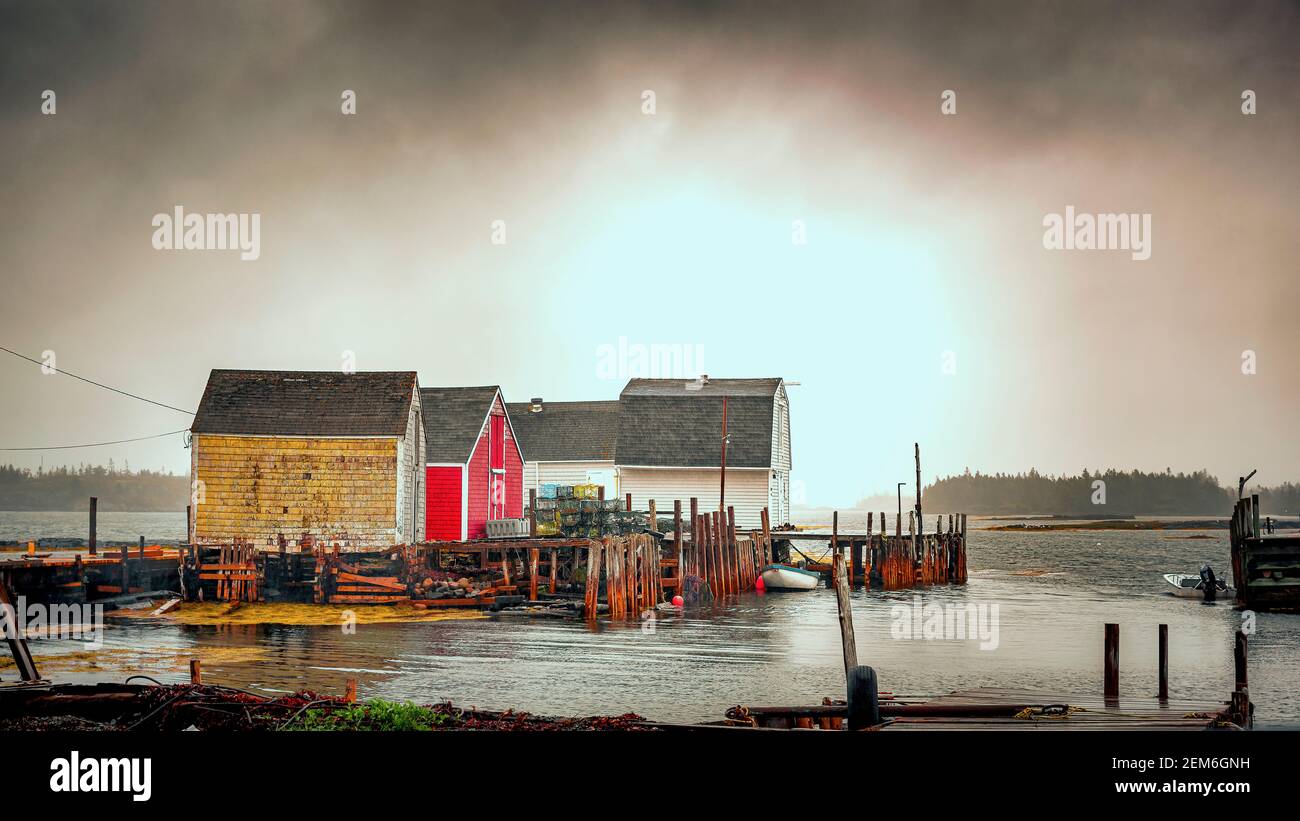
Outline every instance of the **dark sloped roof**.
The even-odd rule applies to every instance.
[[[499,390],[498,386],[422,388],[420,393],[426,444],[426,462],[464,463],[469,460],[485,420]]]
[[[686,380],[632,379],[622,392],[616,460],[619,465],[637,466],[717,467],[720,461],[721,445],[722,397],[727,396],[728,431],[730,438],[727,455],[728,467],[770,467],[772,454],[774,398],[782,380],[774,379],[714,379],[697,389]]]
[[[719,397],[757,396],[772,398],[783,381],[779,378],[741,379],[712,379],[702,385],[694,380],[678,379],[651,379],[636,378],[629,380],[620,397],[637,396],[654,396],[687,397],[712,396]]]
[[[544,402],[542,412],[532,413],[530,403],[509,403],[507,409],[526,461],[587,461],[613,460],[618,432],[619,401],[614,400],[602,401]]]
[[[414,372],[361,372],[350,374],[334,371],[270,371],[213,369],[190,430],[195,433],[246,435],[328,436],[378,435],[404,437],[418,375]]]

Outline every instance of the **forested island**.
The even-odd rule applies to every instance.
[[[120,469],[111,463],[107,466],[91,466],[63,467],[34,471],[8,465],[0,466],[0,510],[19,511],[79,511],[87,509],[89,496],[98,497],[98,509],[102,511],[121,511],[144,512],[184,511],[189,495],[189,478],[159,471]]]
[[[1192,473],[1121,471],[1112,469],[1096,473],[1085,470],[1076,476],[1051,476],[1032,471],[1014,474],[985,474],[967,471],[961,475],[938,478],[923,489],[922,506],[934,511],[966,511],[976,514],[997,515],[1050,514],[1095,517],[1146,515],[1229,515],[1238,492],[1235,483],[1230,489],[1221,485],[1216,477],[1203,470]],[[1263,512],[1273,515],[1295,515],[1300,509],[1300,484],[1288,482],[1274,487],[1247,487],[1246,494],[1259,493]],[[904,489],[904,508],[911,506]]]

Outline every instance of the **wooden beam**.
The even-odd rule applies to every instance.
[[[850,671],[858,665],[847,576],[843,555],[837,552],[833,556],[833,574],[836,580],[835,587],[844,666],[847,681]]]

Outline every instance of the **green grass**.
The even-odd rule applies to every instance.
[[[456,722],[452,716],[436,710],[414,704],[376,700],[361,704],[356,704],[341,708],[311,708],[285,729],[294,731],[423,731],[454,727]]]

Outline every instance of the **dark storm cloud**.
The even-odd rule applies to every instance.
[[[988,362],[987,395],[965,397],[970,436],[947,444],[950,457],[989,468],[1208,467],[1228,476],[1234,456],[1226,443],[1187,453],[1186,443],[1246,414],[1281,420],[1300,403],[1295,381],[1262,376],[1246,390],[1226,379],[1243,347],[1256,347],[1274,375],[1300,351],[1295,257],[1300,12],[1294,3],[379,3],[0,3],[0,242],[6,267],[0,337],[30,354],[53,347],[65,363],[171,403],[194,404],[210,367],[335,367],[340,349],[359,349],[362,368],[418,368],[427,384],[505,382],[517,394],[605,398],[618,387],[589,383],[587,339],[571,344],[573,300],[551,302],[603,218],[643,206],[652,192],[693,202],[701,183],[760,216],[800,209],[861,226],[911,229],[929,251],[954,255],[933,291],[966,362]],[[0,445],[102,439],[170,429],[174,419],[114,398],[92,406],[77,387],[35,377],[23,363],[0,362],[0,399],[12,408]],[[828,321],[800,336],[757,341],[748,360],[719,337],[709,358],[743,375],[811,370],[808,359],[864,344],[853,332],[863,307],[915,273],[888,270],[882,282],[836,279],[851,266],[834,258],[799,290],[821,297]],[[1154,212],[1157,255],[1145,270],[1033,253],[1042,214],[1067,206]],[[613,284],[573,292],[603,308],[642,301],[649,286],[666,295],[713,286],[737,314],[769,311],[776,284],[683,265],[652,283],[620,277],[620,266],[642,257],[637,234],[591,264]],[[254,266],[219,256],[162,255],[149,249],[149,217],[183,202],[188,209],[262,212],[264,258]],[[668,316],[622,315],[602,332],[682,339],[708,325],[709,311],[687,299]],[[855,497],[862,481],[797,413],[794,418],[803,466]],[[832,364],[802,389],[803,417],[855,395]],[[1089,403],[1139,409],[1091,421],[1088,435],[1061,435],[1060,418]],[[949,435],[951,420],[933,421],[881,420],[881,433],[902,440]],[[484,225],[508,213],[519,256],[490,255]],[[642,88],[660,94],[654,128],[636,112]],[[340,90],[357,90],[359,117],[339,117]],[[937,116],[940,91],[958,91],[958,117]],[[1300,457],[1290,440],[1274,453],[1276,476]],[[1259,93],[1259,115],[1243,118],[1238,97],[1246,87]],[[40,114],[43,89],[59,93],[56,118]],[[1187,384],[1206,386],[1191,409],[1177,393]],[[140,462],[184,459],[161,445]],[[861,355],[888,361],[899,353],[867,346]],[[552,356],[548,369],[521,353],[540,349]],[[1259,438],[1285,438],[1280,420]],[[476,317],[495,317],[491,335]]]

